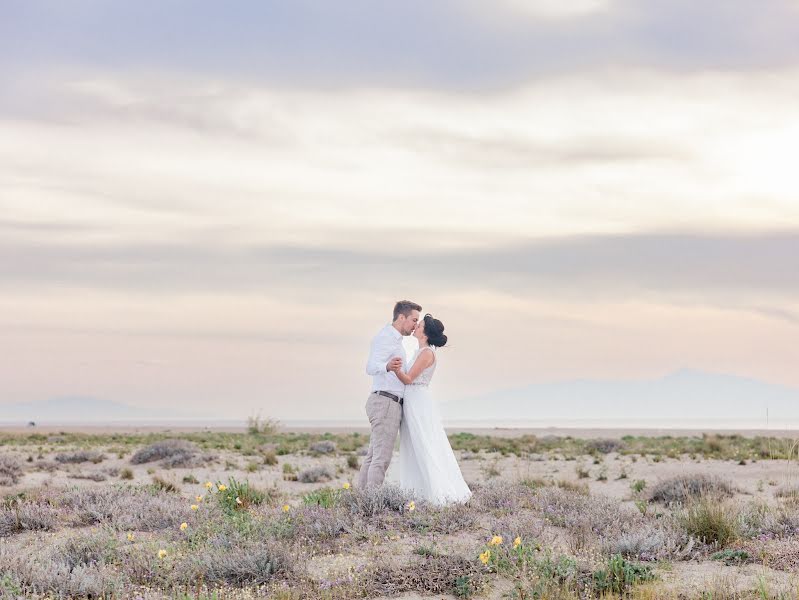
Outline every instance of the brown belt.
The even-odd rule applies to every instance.
[[[389,398],[398,403],[402,406],[404,403],[404,399],[392,393],[384,391],[373,391],[373,393]]]

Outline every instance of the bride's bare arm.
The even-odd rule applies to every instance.
[[[400,369],[394,372],[403,384],[408,385],[412,383],[421,373],[421,372],[432,364],[434,360],[433,352],[429,351],[427,352],[422,352],[417,358],[413,364],[409,372],[405,373]]]

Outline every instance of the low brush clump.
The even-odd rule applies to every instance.
[[[653,502],[661,502],[666,504],[681,503],[704,496],[710,496],[718,498],[731,497],[735,491],[735,487],[729,481],[716,476],[699,473],[676,476],[659,482],[654,485],[648,499]]]
[[[166,468],[187,468],[201,466],[214,459],[213,455],[202,455],[198,447],[192,442],[181,439],[166,439],[149,445],[136,451],[130,459],[131,464],[142,464],[161,460],[161,465]]]
[[[369,518],[386,511],[399,513],[404,511],[414,499],[412,495],[396,486],[390,485],[384,485],[364,488],[357,488],[341,496],[341,505],[347,509],[351,514]]]
[[[313,453],[320,454],[328,454],[336,452],[337,447],[335,443],[331,441],[327,440],[323,440],[318,442],[313,443],[309,446],[309,450]]]
[[[297,474],[297,480],[302,483],[313,483],[330,481],[334,476],[330,469],[324,466],[319,466],[304,470]]]
[[[59,513],[58,509],[45,502],[27,499],[16,498],[12,501],[7,501],[0,511],[0,538],[27,531],[52,531],[57,529],[59,525]]]
[[[730,506],[713,498],[703,496],[687,505],[683,510],[677,513],[677,519],[688,535],[693,537],[705,544],[723,548],[736,539],[739,534],[739,527],[738,512]]]
[[[571,548],[575,551],[595,548],[606,555],[621,554],[641,560],[655,560],[678,557],[690,549],[690,540],[672,519],[666,517],[658,518],[642,514],[636,509],[601,496],[588,496],[559,488],[542,488],[534,498],[532,506],[534,512],[553,525],[564,528],[569,532]]]
[[[0,485],[8,486],[18,483],[23,474],[22,464],[18,460],[9,454],[2,454],[0,457]]]
[[[55,456],[56,461],[63,464],[76,464],[86,462],[90,462],[97,464],[105,460],[106,456],[102,453],[98,451],[88,450],[81,450],[76,452],[64,453],[60,453]]]
[[[585,444],[585,450],[590,454],[608,454],[612,452],[620,452],[624,447],[623,441],[616,439],[593,439],[587,441]]]

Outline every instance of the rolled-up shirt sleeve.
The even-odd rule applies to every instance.
[[[389,336],[383,335],[378,335],[373,340],[371,346],[366,368],[367,375],[376,376],[386,372],[386,367],[391,358],[394,353],[395,342]]]

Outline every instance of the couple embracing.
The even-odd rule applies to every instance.
[[[432,503],[439,505],[467,500],[472,494],[463,478],[443,427],[437,405],[428,389],[437,365],[436,349],[444,346],[447,341],[442,322],[429,314],[420,319],[422,307],[415,303],[405,300],[396,303],[393,313],[393,322],[385,326],[372,341],[366,372],[373,377],[372,391],[366,403],[366,412],[370,422],[371,434],[369,448],[360,472],[358,482],[360,487],[381,485],[385,480],[398,432],[400,437],[399,472],[399,486]],[[406,366],[402,338],[412,334],[420,344],[418,349]]]

